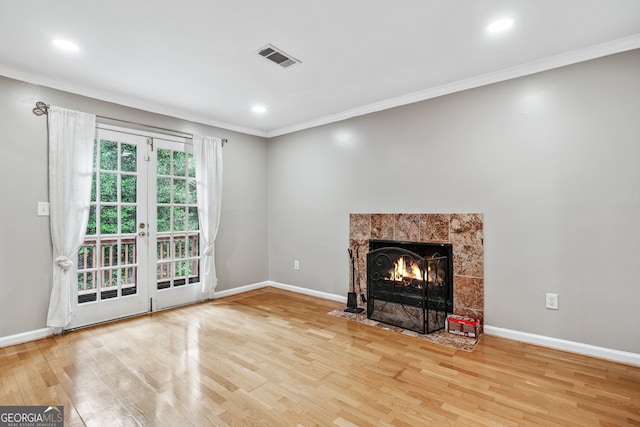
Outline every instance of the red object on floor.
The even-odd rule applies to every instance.
[[[447,328],[448,332],[459,335],[471,337],[478,337],[481,332],[481,325],[479,320],[471,318],[455,315],[449,315],[447,319]]]

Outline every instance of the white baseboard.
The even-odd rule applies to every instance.
[[[48,327],[40,329],[29,331],[13,335],[2,337],[0,337],[0,348],[6,347],[36,340],[48,337],[53,335],[53,329]]]
[[[640,366],[640,354],[622,351],[570,341],[539,335],[496,327],[487,325],[484,325],[483,330],[485,334],[509,339],[555,349],[609,360],[617,362]]]
[[[284,290],[290,291],[302,294],[335,301],[345,303],[345,305],[347,301],[347,297],[339,295],[322,292],[290,285],[276,282],[267,282],[269,286]]]
[[[269,286],[271,282],[264,281],[266,282],[262,282],[243,286],[222,291],[215,291],[213,298],[216,299],[235,295],[262,288]]]
[[[633,365],[640,366],[640,354],[622,351],[539,335],[486,325],[484,325],[483,330],[485,334],[561,350]],[[334,301],[341,302],[346,304],[347,300],[346,296],[338,295],[271,281],[266,281],[214,293],[214,298],[221,298],[271,286],[275,288]],[[53,335],[53,329],[49,327],[4,337],[0,337],[0,348],[11,346],[48,337]]]
[[[266,287],[273,287],[279,289],[316,297],[345,303],[347,302],[347,298],[339,295],[322,292],[277,282],[266,281],[254,284],[253,284],[218,292],[215,292],[214,298],[220,298],[239,294],[253,290],[260,289]]]

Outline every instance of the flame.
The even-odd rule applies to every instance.
[[[393,281],[400,281],[404,278],[409,278],[421,280],[423,279],[421,270],[415,263],[411,262],[407,263],[404,257],[399,257],[394,266],[393,275]]]

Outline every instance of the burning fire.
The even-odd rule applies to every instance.
[[[400,281],[404,278],[409,278],[414,279],[423,280],[423,275],[419,267],[415,263],[411,262],[406,262],[404,257],[400,257],[396,262],[392,274],[392,280],[396,281]]]

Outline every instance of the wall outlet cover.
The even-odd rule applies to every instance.
[[[49,202],[38,202],[37,208],[37,212],[38,216],[49,216]]]
[[[547,293],[546,296],[546,308],[549,309],[557,310],[559,309],[558,298],[558,294],[551,293]]]

